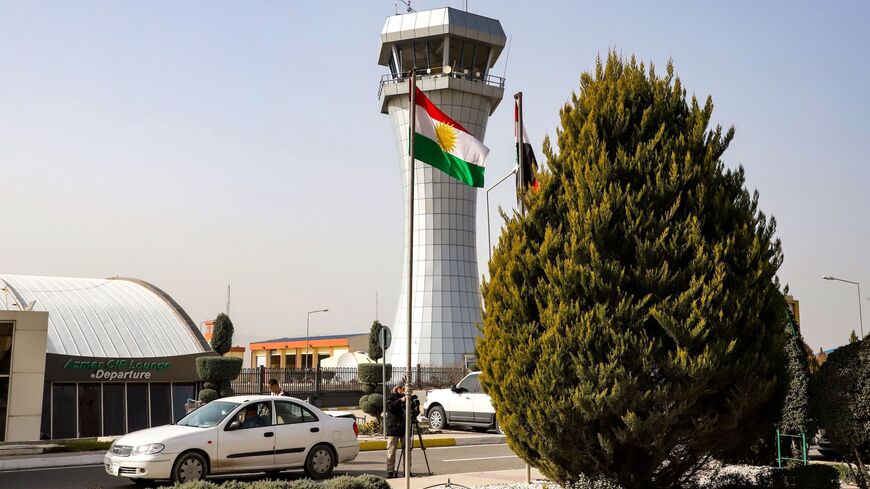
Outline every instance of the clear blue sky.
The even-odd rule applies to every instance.
[[[403,214],[398,159],[388,118],[378,112],[377,81],[386,68],[377,65],[380,28],[395,9],[393,1],[175,2],[0,0],[0,179],[3,205],[0,238],[0,272],[95,277],[126,275],[148,280],[171,293],[198,322],[224,309],[226,283],[233,284],[232,313],[240,342],[304,334],[306,310],[329,307],[332,312],[312,318],[313,335],[366,330],[375,313],[375,293],[380,292],[380,320],[392,323],[401,277]],[[612,47],[663,67],[670,57],[689,93],[714,96],[716,121],[737,127],[736,139],[725,156],[728,166],[745,165],[749,187],[760,190],[762,209],[777,218],[786,259],[779,275],[801,302],[804,334],[813,348],[839,346],[859,324],[855,287],[821,280],[825,273],[863,282],[867,325],[870,332],[870,247],[870,132],[866,123],[870,108],[870,8],[867,3],[531,2],[470,0],[470,11],[499,19],[511,39],[506,92],[524,91],[527,130],[539,149],[544,134],[555,134],[559,109],[577,87],[580,72],[593,68],[595,57]],[[513,167],[512,114],[507,101],[492,115],[485,143],[492,149],[487,172],[490,183]],[[484,198],[478,204],[478,253],[483,274],[487,257]],[[498,205],[513,206],[512,190],[507,186],[492,192]],[[414,8],[463,7],[463,1],[420,1]],[[505,72],[506,51],[494,72]]]

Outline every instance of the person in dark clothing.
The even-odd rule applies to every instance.
[[[399,446],[399,441],[404,438],[405,434],[405,401],[406,403],[405,388],[402,384],[394,388],[387,396],[385,400],[386,419],[385,420],[385,433],[387,437],[387,458],[386,462],[388,478],[392,478],[396,477],[395,463],[396,453]]]

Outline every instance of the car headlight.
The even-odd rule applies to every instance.
[[[163,444],[156,443],[152,444],[142,445],[135,447],[132,453],[134,455],[140,455],[155,454],[161,452],[165,448]]]

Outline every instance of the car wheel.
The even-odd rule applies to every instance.
[[[197,452],[189,452],[179,457],[174,464],[171,476],[174,483],[181,483],[201,480],[205,478],[207,474],[207,464],[205,458]]]
[[[428,415],[429,427],[433,429],[444,429],[448,426],[445,413],[442,407],[436,406],[431,409],[430,410]]]
[[[336,464],[332,450],[325,445],[317,445],[310,450],[306,460],[304,469],[306,474],[312,479],[316,480],[323,479],[330,477]]]
[[[498,433],[500,435],[504,435],[504,431],[502,429],[496,418],[494,422],[494,426],[496,433]]]

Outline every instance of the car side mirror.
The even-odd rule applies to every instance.
[[[226,428],[225,431],[230,431],[237,430],[241,428],[241,422],[237,420],[233,420]]]

